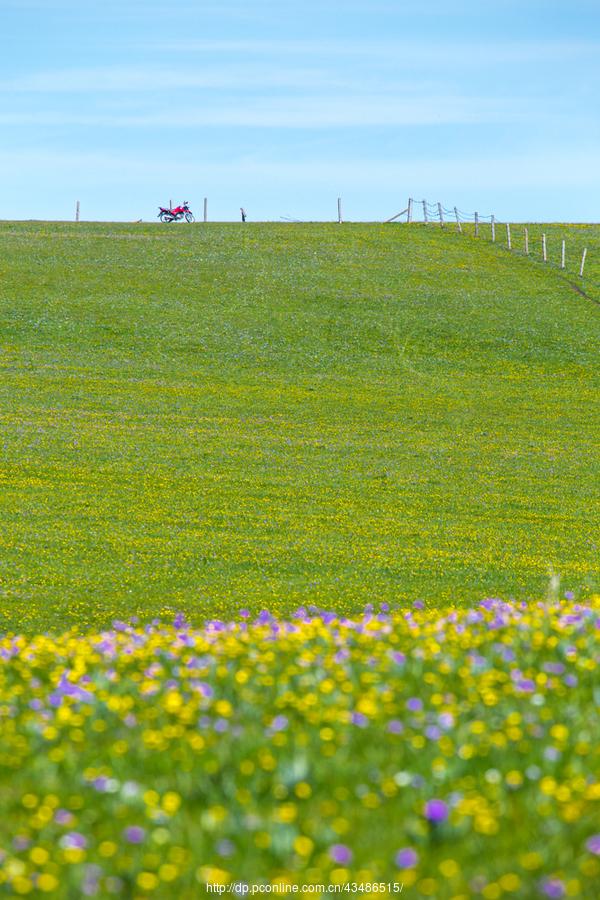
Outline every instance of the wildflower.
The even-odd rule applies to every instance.
[[[541,881],[539,886],[541,893],[542,893],[551,900],[560,900],[565,896],[566,892],[565,885],[561,880],[555,877],[549,877]]]
[[[126,841],[131,844],[139,844],[144,841],[146,834],[145,829],[139,826],[134,825],[132,826],[128,826],[123,832],[123,836]]]
[[[352,860],[353,856],[352,851],[345,844],[335,844],[330,847],[329,852],[330,857],[335,864],[344,865],[349,864]]]
[[[391,734],[397,734],[395,735],[401,734],[404,730],[403,723],[397,719],[393,719],[388,722],[387,729]]]
[[[360,712],[352,712],[350,718],[351,723],[359,727],[363,728],[367,726],[369,722],[367,716]]]
[[[399,850],[395,857],[395,864],[400,869],[414,868],[418,864],[419,858],[417,852],[411,848],[407,847]]]
[[[600,855],[600,833],[591,836],[586,842],[585,846],[587,850],[591,853],[595,855]]]
[[[59,841],[60,846],[65,849],[75,849],[80,850],[84,849],[88,846],[88,842],[85,836],[78,832],[69,832],[61,837]]]
[[[427,820],[435,824],[445,821],[448,816],[448,807],[446,803],[439,799],[432,799],[425,804],[424,811],[424,815]]]

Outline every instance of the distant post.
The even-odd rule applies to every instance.
[[[566,243],[564,239],[563,239],[561,243],[561,269],[565,269],[565,259]]]
[[[338,224],[342,224],[342,213],[341,198],[338,198],[337,202],[338,218]]]
[[[412,206],[413,202],[412,198],[408,198],[407,217],[407,223],[411,223],[412,221]]]
[[[580,269],[579,275],[580,273],[580,277],[583,277],[584,269],[587,253],[587,247],[583,250]]]
[[[510,224],[506,222],[507,242],[508,250],[512,250],[511,243],[511,237]]]
[[[477,211],[474,213],[475,229],[475,237],[479,237],[479,215]]]
[[[205,196],[204,200],[203,209],[203,220],[205,224],[208,220],[208,212],[207,199]]]
[[[426,200],[422,200],[424,224],[425,222],[426,226],[428,224],[427,209],[427,205]]]
[[[462,227],[460,221],[458,212],[457,207],[454,207],[454,211],[457,225],[457,228],[460,233],[462,233]]]
[[[75,221],[78,222],[80,221],[80,200],[76,201]]]
[[[442,206],[440,202],[437,203],[440,222],[441,227],[443,228],[444,226],[444,222]]]
[[[494,243],[496,238],[495,233],[495,218],[493,214],[491,217],[491,232],[492,240]]]
[[[529,239],[528,228],[524,228],[524,235],[525,251],[526,255],[529,255]]]
[[[544,232],[542,235],[542,251],[543,261],[547,263],[547,252],[546,235]]]

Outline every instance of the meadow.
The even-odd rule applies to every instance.
[[[597,475],[600,312],[595,302],[577,293],[562,274],[462,234],[414,225],[215,225],[170,228],[154,225],[0,224],[1,597],[0,624],[18,631],[107,626],[114,617],[185,614],[195,623],[246,608],[287,613],[307,602],[349,614],[372,602],[472,602],[488,595],[522,598],[543,596],[551,572],[561,574],[565,587],[585,596],[596,585],[600,487]],[[598,273],[600,228],[588,226],[588,280]]]
[[[6,638],[0,641],[2,663],[2,817],[0,821],[0,894],[64,897],[198,898],[235,885],[283,891],[292,886],[324,885],[311,896],[329,896],[328,885],[368,896],[412,896],[455,900],[513,898],[596,898],[600,874],[600,718],[598,712],[598,638],[600,598],[588,604],[557,597],[533,604],[488,600],[470,608],[369,608],[353,618],[303,608],[287,621],[264,611],[253,619],[245,609],[230,622],[213,620],[196,629],[179,616],[172,622],[140,625],[117,622],[107,632]]]
[[[600,523],[599,435],[600,227],[543,226],[554,240],[566,233],[590,248],[586,278],[530,260],[471,235],[416,225],[217,225],[185,227],[0,223],[0,420],[2,424],[0,569],[0,896],[193,899],[225,892],[283,894],[306,886],[314,898],[339,893],[460,900],[596,898],[600,879],[600,773],[598,536]]]

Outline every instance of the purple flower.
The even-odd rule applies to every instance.
[[[62,837],[59,842],[60,846],[64,849],[85,849],[89,843],[83,834],[76,832],[69,832]]]
[[[98,776],[93,780],[92,785],[97,792],[102,792],[106,791],[109,779],[105,776]]]
[[[73,816],[71,812],[65,809],[59,808],[56,812],[54,816],[54,820],[57,824],[62,825],[67,825],[73,820]]]
[[[227,839],[222,839],[217,845],[217,853],[222,857],[229,857],[234,853],[235,849],[234,845],[231,841]]]
[[[133,825],[126,828],[123,832],[123,836],[128,843],[133,844],[138,844],[142,843],[145,837],[146,833],[145,829],[140,826]]]
[[[389,721],[387,728],[388,732],[395,734],[400,734],[404,731],[404,726],[400,720],[395,719]]]
[[[588,851],[596,855],[600,855],[600,833],[591,836],[586,842],[585,846]]]
[[[24,850],[31,846],[32,841],[29,837],[22,835],[17,835],[13,840],[13,846],[15,850]]]
[[[340,844],[333,844],[329,850],[329,855],[333,862],[343,865],[350,863],[353,857],[352,851],[346,845]]]
[[[418,863],[419,858],[416,851],[411,848],[402,848],[396,853],[395,860],[396,866],[401,869],[414,868]]]
[[[439,823],[444,821],[448,815],[448,806],[444,801],[434,798],[426,803],[424,809],[424,817],[433,823]]]
[[[565,667],[562,663],[558,662],[546,662],[542,667],[545,673],[560,675],[565,672]]]
[[[443,712],[445,713],[441,713],[438,720],[441,727],[445,729],[449,729],[453,727],[455,723],[455,720],[452,714],[447,712]]]
[[[424,609],[425,606],[424,601],[420,600],[416,600],[413,604],[413,608],[416,609],[421,610],[419,609]]]
[[[561,900],[565,895],[565,887],[562,881],[555,877],[549,877],[542,881],[539,886],[542,893],[553,900]]]
[[[271,723],[270,728],[271,731],[274,732],[285,730],[289,724],[288,719],[285,715],[279,715],[275,716]]]
[[[102,874],[102,870],[101,867],[94,865],[87,865],[85,871],[85,876],[82,885],[82,893],[86,896],[96,896],[99,891],[99,886],[98,882]]]
[[[357,712],[352,712],[350,717],[351,723],[359,727],[366,727],[368,723],[368,719],[363,713]]]
[[[394,651],[391,655],[392,660],[398,665],[403,665],[406,661],[406,657],[404,653],[398,651]]]
[[[423,710],[423,703],[420,699],[415,697],[410,697],[406,704],[407,708],[412,712],[417,712]]]

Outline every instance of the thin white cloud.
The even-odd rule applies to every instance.
[[[449,95],[406,97],[389,94],[342,94],[301,96],[279,98],[252,96],[244,102],[238,98],[215,104],[213,99],[187,106],[172,106],[160,111],[145,113],[129,112],[113,113],[54,111],[0,113],[0,125],[109,127],[128,128],[154,128],[171,127],[175,121],[180,129],[219,127],[306,129],[368,128],[381,126],[396,127],[404,126],[496,123],[519,122],[530,116],[530,104],[515,98],[464,97]]]
[[[112,92],[142,92],[197,88],[308,87],[326,84],[360,83],[373,74],[386,70],[394,82],[404,71],[414,86],[416,69],[426,70],[428,79],[446,79],[459,69],[549,62],[564,63],[568,60],[600,56],[600,40],[572,40],[472,42],[438,41],[423,42],[351,40],[340,41],[314,40],[237,39],[233,40],[182,40],[142,46],[175,54],[175,62],[168,66],[158,64],[79,67],[34,71],[22,76],[0,79],[0,92],[73,94]],[[176,59],[179,54],[193,55],[182,67]],[[344,59],[347,67],[339,67]]]
[[[329,81],[329,74],[314,68],[295,68],[276,66],[253,66],[250,70],[240,65],[203,66],[195,70],[140,66],[118,66],[64,69],[56,71],[34,73],[14,79],[0,80],[0,93],[64,94],[135,93],[194,89],[214,89],[272,87],[318,87],[326,77]]]
[[[191,52],[214,54],[238,54],[281,57],[299,56],[318,57],[353,57],[392,60],[398,65],[450,65],[457,67],[559,60],[587,55],[594,56],[600,52],[600,41],[567,39],[512,41],[503,40],[482,42],[478,39],[465,41],[432,39],[426,42],[420,41],[352,39],[339,40],[309,39],[273,39],[235,39],[231,40],[197,39],[184,39],[168,41],[162,44],[144,43],[145,48],[154,49],[162,48],[174,52]]]

